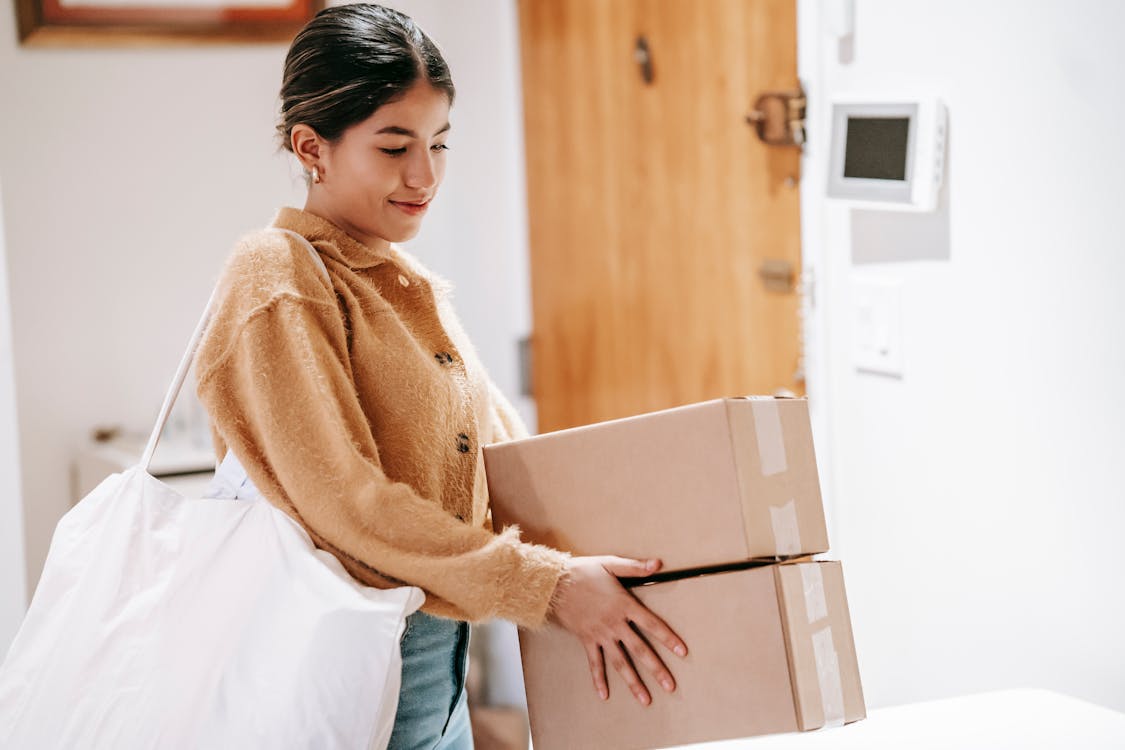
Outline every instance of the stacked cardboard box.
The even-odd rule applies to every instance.
[[[540,631],[519,631],[533,742],[536,750],[559,748],[639,749],[840,725],[865,716],[840,562],[812,560],[811,555],[829,550],[806,400],[763,397],[722,398],[484,447],[484,456],[495,527],[520,524],[524,538],[579,554],[662,559],[664,566],[658,575],[630,583],[633,594],[671,626],[688,645],[689,655],[682,659],[653,643],[678,682],[673,694],[650,688],[653,704],[642,707],[613,668],[607,668],[610,698],[604,702],[596,695],[583,648],[577,638],[553,624]]]

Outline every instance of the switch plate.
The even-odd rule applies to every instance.
[[[903,377],[903,341],[901,303],[901,283],[896,280],[867,277],[853,277],[853,361],[857,371]]]

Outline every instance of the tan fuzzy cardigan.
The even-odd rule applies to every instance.
[[[232,448],[261,494],[303,525],[317,546],[334,554],[354,578],[379,589],[409,583],[425,590],[424,612],[474,622],[500,617],[531,628],[543,626],[568,553],[520,541],[516,527],[493,532],[481,446],[529,435],[517,413],[489,377],[451,306],[451,283],[425,268],[413,255],[393,244],[388,251],[370,249],[324,217],[286,205],[278,210],[270,226],[292,229],[311,241],[328,267],[331,287],[298,239],[267,227],[240,237],[223,268],[212,316],[194,362],[197,394],[209,414],[217,459]]]

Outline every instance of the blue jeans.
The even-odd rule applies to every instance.
[[[433,616],[418,610],[407,617],[405,631],[401,643],[402,663],[402,681],[395,721],[388,750],[474,750],[465,685],[469,662],[468,649],[471,630],[469,623]]]

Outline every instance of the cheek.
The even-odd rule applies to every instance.
[[[377,202],[392,194],[396,188],[398,180],[397,168],[393,160],[388,158],[380,158],[382,155],[366,155],[353,159],[349,164],[351,182],[360,191],[366,195],[368,200]]]

